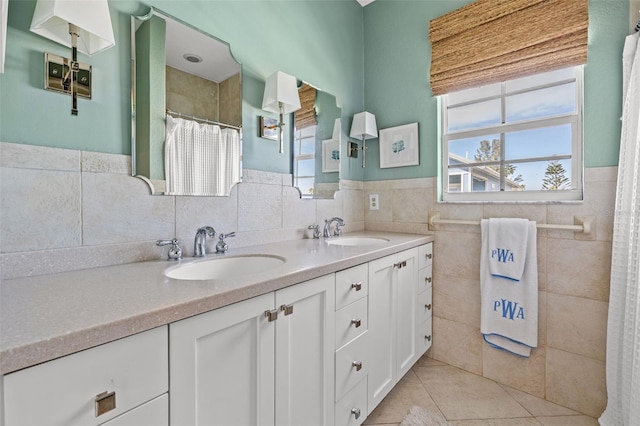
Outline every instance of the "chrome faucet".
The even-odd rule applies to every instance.
[[[206,237],[215,238],[216,232],[213,227],[209,226],[205,226],[198,229],[195,236],[194,245],[194,257],[202,257],[206,256]]]
[[[340,227],[345,225],[343,219],[338,217],[333,218],[325,221],[323,232],[323,237],[327,238],[331,236],[330,230],[331,224],[331,223],[336,222],[336,224],[333,235],[336,236],[340,236],[342,232],[340,228]]]

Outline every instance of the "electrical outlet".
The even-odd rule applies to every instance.
[[[369,210],[379,210],[379,198],[378,194],[369,194]]]

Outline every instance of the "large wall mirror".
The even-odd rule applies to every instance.
[[[146,15],[132,18],[132,174],[143,179],[149,184],[152,194],[206,196],[228,196],[233,186],[241,180],[242,136],[242,106],[241,67],[231,55],[229,45],[155,9]]]
[[[341,135],[341,110],[337,104],[335,96],[325,91],[319,90],[311,84],[302,81],[299,85],[301,109],[294,113],[294,122],[292,158],[293,186],[298,188],[302,198],[333,198],[339,187],[340,159]]]

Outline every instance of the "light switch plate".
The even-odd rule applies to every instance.
[[[379,198],[378,194],[369,194],[369,210],[379,210]]]

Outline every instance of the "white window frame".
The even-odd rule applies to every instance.
[[[441,120],[440,138],[441,142],[439,202],[500,203],[554,203],[561,202],[572,203],[583,202],[583,96],[584,92],[583,79],[583,66],[578,66],[575,73],[576,93],[576,112],[552,117],[519,121],[469,130],[448,132],[447,111],[447,94],[438,97]],[[504,148],[504,134],[512,132],[558,125],[570,124],[572,128],[571,157],[571,181],[575,188],[567,190],[553,190],[495,191],[473,192],[448,192],[449,151],[448,146],[449,140],[454,140],[496,134],[500,134],[502,147]],[[505,149],[501,149],[502,159],[496,162],[472,163],[464,167],[516,164],[525,162],[567,159],[567,156],[539,157],[505,161],[504,156]],[[502,117],[505,113],[506,82],[502,82],[502,92],[498,96],[476,99],[468,103],[484,101],[497,98],[502,99]],[[508,95],[518,94],[541,89],[572,81],[574,79],[537,86],[523,90],[510,92]]]
[[[305,160],[311,160],[315,159],[315,153],[303,154],[295,154],[297,147],[293,147],[294,156],[293,157],[293,186],[297,188],[301,193],[301,198],[313,198],[314,194],[312,193],[303,193],[299,186],[299,180],[302,179],[315,178],[315,175],[299,175],[299,162]],[[311,139],[315,140],[316,129],[317,125],[313,125],[313,135],[307,135],[303,136],[304,129],[294,129],[293,143],[296,144],[299,152],[302,141],[306,139]],[[315,180],[314,182],[314,189],[315,187]]]

